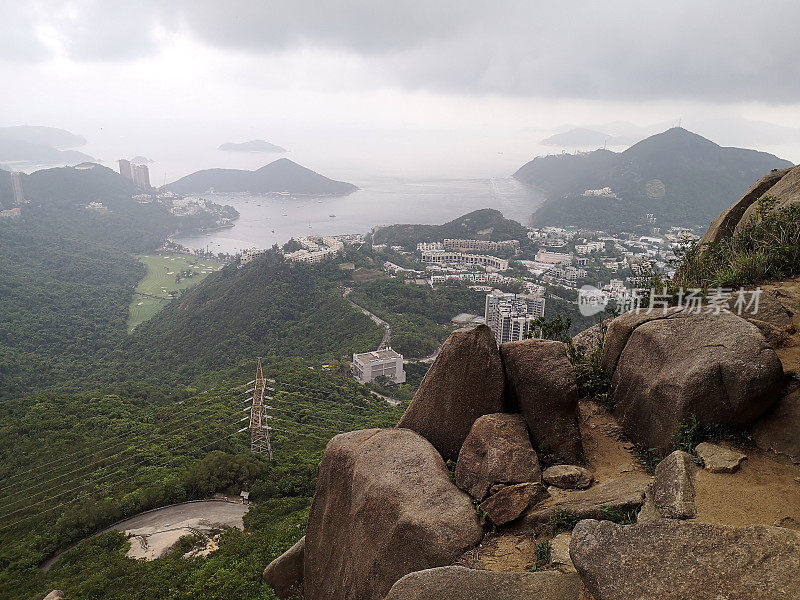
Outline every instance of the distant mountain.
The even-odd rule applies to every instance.
[[[218,150],[227,151],[250,152],[275,153],[282,153],[287,151],[285,148],[275,145],[264,140],[253,140],[247,142],[239,143],[227,142],[229,143],[224,143],[218,147]]]
[[[53,164],[74,164],[94,160],[91,156],[74,150],[62,150],[46,145],[0,137],[0,161],[11,163],[18,163],[46,165]]]
[[[677,225],[707,227],[709,222],[747,189],[751,182],[772,169],[791,166],[790,162],[770,154],[747,149],[722,147],[698,135],[681,128],[673,128],[642,141],[619,153],[605,150],[583,153],[539,157],[523,166],[514,174],[515,178],[544,192],[549,199],[533,214],[533,222],[538,225],[567,225],[616,231],[622,229],[648,229],[653,225],[646,223],[646,214],[654,214],[656,226]],[[610,187],[613,195],[583,195],[586,190],[596,190]]]
[[[375,231],[373,235],[373,243],[406,246],[413,246],[420,242],[441,241],[446,238],[456,238],[481,239],[499,241],[511,239],[527,240],[527,229],[516,221],[505,218],[500,211],[486,208],[474,211],[442,225],[400,224],[383,227]]]
[[[263,193],[275,193],[284,192],[301,195],[346,195],[358,189],[352,184],[330,179],[285,158],[281,158],[255,171],[228,169],[209,169],[196,172],[167,185],[166,188],[177,193],[201,193],[213,188],[217,192],[231,193],[240,192]]]
[[[555,134],[542,140],[541,143],[545,145],[564,147],[600,147],[606,145],[613,145],[625,143],[624,139],[609,135],[602,132],[584,128],[576,128],[564,132]]]
[[[86,143],[86,139],[82,135],[77,135],[65,130],[56,128],[40,126],[11,126],[9,127],[0,127],[0,140],[11,140],[25,142],[32,144],[48,146],[55,148],[68,148],[80,146]]]

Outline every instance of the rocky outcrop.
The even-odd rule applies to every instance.
[[[304,555],[304,593],[306,600],[372,600],[384,597],[396,580],[411,572],[449,564],[481,540],[483,533],[470,497],[451,482],[444,462],[433,446],[418,434],[405,429],[383,430],[373,429],[352,432],[336,436],[329,442],[320,465],[317,484],[306,531]]]
[[[753,439],[759,448],[785,456],[796,464],[800,464],[800,390],[796,390],[780,399],[776,409],[757,422],[752,431]]]
[[[561,514],[568,514],[574,518],[579,519],[604,518],[607,510],[611,509],[624,512],[638,510],[643,504],[646,491],[652,480],[648,476],[638,473],[631,473],[594,486],[586,490],[566,492],[562,495],[553,497],[528,511],[524,516],[525,524],[531,526],[549,522],[554,515]]]
[[[593,483],[594,477],[591,471],[582,467],[571,465],[554,465],[545,470],[541,477],[546,484],[563,489],[586,489]]]
[[[522,416],[517,414],[497,413],[483,416],[476,420],[461,448],[455,470],[455,479],[457,486],[479,500],[483,500],[487,495],[491,486],[497,484],[515,484],[541,481],[541,471],[536,453],[532,447],[526,424]]]
[[[477,600],[519,600],[525,598],[533,600],[576,600],[580,592],[581,584],[577,575],[560,573],[553,571],[505,573],[451,566],[425,570],[407,575],[397,582],[386,597],[386,600]]]
[[[516,519],[530,507],[544,500],[550,496],[545,487],[540,483],[524,483],[506,486],[491,495],[488,499],[481,503],[479,507],[495,525],[503,525]]]
[[[560,342],[541,340],[525,340],[501,344],[500,350],[505,368],[510,394],[524,417],[537,450],[553,454],[570,463],[579,462],[584,456],[578,424],[578,394],[575,374],[566,352],[566,345]]]
[[[305,537],[303,537],[283,554],[271,562],[264,571],[263,578],[264,582],[272,588],[281,600],[289,599],[297,591],[301,589],[303,576],[303,568]]]
[[[640,600],[647,598],[662,600],[718,600],[725,598],[740,600],[783,600],[797,597],[800,589],[800,535],[788,529],[754,526],[740,528],[669,520],[660,520],[623,527],[607,521],[586,520],[577,524],[572,533],[570,554],[575,567],[595,600]]]
[[[410,429],[418,433],[431,442],[445,460],[456,460],[460,449],[474,422],[482,415],[507,411],[504,399],[505,380],[502,363],[493,334],[487,326],[481,325],[474,328],[454,332],[443,345],[437,358],[425,376],[409,407],[397,427]]]
[[[732,473],[736,471],[746,459],[746,455],[722,446],[705,442],[698,445],[695,450],[698,456],[703,462],[705,470],[715,473]]]
[[[785,171],[784,175],[762,195],[774,198],[775,203],[771,210],[775,210],[800,203],[800,168],[794,167]],[[754,202],[745,211],[741,219],[736,226],[735,231],[740,230],[744,224],[754,215],[758,207]]]
[[[610,326],[604,350],[604,365],[612,374],[613,398],[616,405],[615,416],[631,439],[647,448],[671,449],[677,427],[694,415],[701,424],[741,427],[755,420],[775,403],[783,382],[783,372],[780,360],[756,326],[733,314],[724,311],[719,314],[689,314],[684,311],[672,311],[665,315],[644,319],[642,315],[628,314],[615,319]]]
[[[776,169],[761,178],[746,191],[743,197],[722,213],[714,220],[701,240],[701,244],[716,242],[732,235],[750,207],[766,194],[788,174],[793,169]]]
[[[60,590],[53,590],[45,596],[43,600],[64,600],[65,596],[64,592]]]
[[[662,517],[672,519],[687,519],[696,517],[695,494],[694,482],[695,478],[695,464],[692,456],[685,452],[675,451],[659,463],[656,468],[652,491],[653,503],[660,513]]]

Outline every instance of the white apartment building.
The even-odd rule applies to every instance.
[[[423,242],[417,244],[417,251],[422,252],[439,251],[444,250],[444,245],[440,242]]]
[[[264,249],[253,248],[243,252],[241,258],[241,265],[243,266],[254,260],[268,251]]]
[[[545,298],[530,295],[505,293],[496,289],[486,295],[485,310],[485,321],[492,331],[498,344],[525,339],[531,329],[531,320],[544,316],[545,308]]]
[[[290,261],[310,263],[318,263],[328,258],[337,254],[342,250],[344,246],[343,242],[331,237],[325,236],[310,236],[308,237],[301,237],[297,240],[303,248],[299,250],[284,254],[285,258]]]
[[[482,266],[488,270],[503,271],[508,269],[509,265],[509,260],[491,256],[448,251],[427,251],[422,253],[422,261],[426,263],[442,265],[471,265]]]
[[[519,252],[521,243],[517,240],[496,241],[465,239],[444,239],[443,245],[446,250],[465,252],[484,251],[508,251]]]
[[[353,354],[351,369],[354,377],[362,384],[373,382],[378,377],[383,376],[395,383],[400,384],[406,382],[406,375],[403,366],[403,356],[392,349],[389,348],[375,351],[357,354]]]

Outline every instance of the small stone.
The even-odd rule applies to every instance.
[[[664,518],[677,519],[688,519],[696,516],[694,481],[695,477],[695,468],[693,457],[686,452],[674,451],[657,465],[652,490],[652,498],[655,506]]]
[[[591,485],[594,479],[593,474],[588,469],[573,465],[556,465],[546,469],[542,475],[543,481],[553,486],[564,489],[586,489]]]
[[[736,451],[717,445],[709,443],[701,443],[695,449],[698,456],[703,460],[706,470],[715,473],[733,473],[738,469],[747,456]]]
[[[60,590],[53,590],[42,600],[64,600],[65,596],[64,592]]]
[[[569,549],[571,538],[571,532],[565,532],[555,536],[551,542],[551,565],[558,570],[565,573],[572,573],[576,572],[569,553]]]
[[[541,483],[524,483],[506,487],[483,502],[479,507],[495,525],[503,525],[516,519],[530,507],[548,498],[549,494]]]

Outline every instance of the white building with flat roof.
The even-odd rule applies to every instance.
[[[403,366],[403,356],[390,348],[358,354],[353,354],[351,369],[354,376],[361,384],[372,383],[377,378],[382,376],[397,384],[405,383],[406,375]]]
[[[426,251],[422,253],[422,261],[428,264],[447,265],[472,265],[481,266],[488,270],[501,271],[507,270],[509,266],[508,260],[492,256],[449,251]]]

